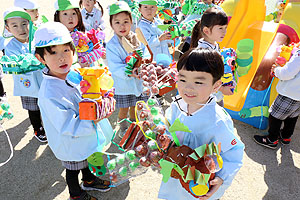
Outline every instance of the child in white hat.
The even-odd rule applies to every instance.
[[[15,0],[14,2],[14,6],[17,7],[23,8],[31,17],[31,21],[34,23],[38,20],[39,16],[38,6],[36,2],[32,0]]]
[[[48,143],[55,156],[61,161],[66,170],[66,180],[70,195],[70,199],[83,200],[97,200],[97,198],[91,196],[84,190],[95,190],[105,192],[110,190],[110,182],[99,179],[90,172],[88,165],[87,158],[95,152],[101,151],[104,145],[111,141],[106,136],[113,134],[113,130],[108,120],[105,118],[100,121],[84,120],[79,120],[79,103],[82,99],[81,94],[78,88],[72,86],[65,81],[73,62],[73,57],[75,50],[73,43],[68,30],[64,25],[58,22],[47,22],[39,27],[35,33],[34,41],[36,49],[35,54],[39,61],[43,63],[47,68],[44,69],[44,77],[38,97],[38,103],[40,107],[43,120],[48,139]],[[80,188],[78,177],[80,170],[82,173],[82,180],[83,182]]]
[[[86,30],[83,22],[81,13],[79,9],[79,5],[78,1],[74,0],[57,0],[54,5],[56,10],[55,14],[54,15],[54,21],[56,22],[60,22],[65,25],[70,32],[74,31],[74,29],[77,29],[79,31],[85,32],[85,30]]]
[[[14,84],[14,96],[21,96],[22,105],[24,109],[28,110],[29,118],[34,130],[34,134],[37,139],[41,142],[47,142],[47,140],[40,115],[40,111],[37,102],[37,97],[41,81],[42,81],[42,74],[41,70],[36,70],[38,71],[29,72],[25,74],[13,74]],[[8,8],[4,13],[4,18],[5,28],[13,37],[8,43],[5,48],[4,52],[7,57],[13,55],[18,56],[26,53],[30,53],[31,51],[29,48],[29,22],[31,19],[31,17],[24,9],[16,7]]]
[[[99,2],[100,1],[94,0],[80,0],[79,3],[80,7],[83,8],[81,11],[83,22],[87,31],[88,31],[92,29],[98,30],[96,29],[104,30],[105,28],[105,26],[103,18],[103,8]],[[99,8],[98,9],[95,5],[97,4]]]
[[[129,112],[129,118],[131,121],[135,121],[135,106],[137,101],[147,101],[148,97],[143,95],[143,87],[142,83],[143,81],[131,76],[126,75],[125,71],[127,65],[125,61],[126,57],[130,55],[123,46],[121,41],[124,36],[127,39],[135,49],[140,48],[140,43],[138,40],[136,35],[131,31],[132,21],[131,11],[127,3],[122,1],[116,3],[109,6],[110,24],[114,31],[114,35],[111,40],[107,43],[106,48],[106,54],[109,68],[112,74],[114,80],[115,94],[114,98],[116,99],[116,108],[120,108],[118,115],[119,121],[126,119]],[[121,130],[119,136],[122,137],[123,133],[125,133],[127,127],[125,123],[121,123]]]
[[[140,28],[144,35],[153,53],[153,57],[155,61],[156,59],[157,54],[165,54],[169,56],[171,58],[168,45],[172,43],[171,38],[171,34],[168,32],[164,32],[157,27],[157,25],[163,24],[160,20],[156,18],[157,10],[157,1],[155,0],[139,0],[139,10],[141,13],[142,17],[138,23],[138,27]],[[143,48],[144,53],[144,57],[151,57],[146,47]]]

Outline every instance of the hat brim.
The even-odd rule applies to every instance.
[[[79,6],[70,5],[69,3],[69,5],[64,7],[65,6],[58,6],[60,7],[56,10],[60,11],[63,11],[71,9],[79,8]]]
[[[54,38],[53,40],[49,41],[39,41],[39,42],[35,44],[35,47],[39,48],[40,47],[44,47],[58,45],[62,45],[73,41],[71,37],[70,36],[67,36],[63,37],[62,38],[60,37]]]
[[[159,4],[155,1],[150,1],[152,0],[148,1],[142,1],[138,4],[145,5],[155,5]]]
[[[127,12],[131,13],[131,10],[125,9],[123,9],[121,8],[116,10],[110,11],[109,15],[113,15],[117,14],[121,12]]]
[[[9,18],[14,18],[18,17],[29,20],[30,21],[31,21],[31,17],[28,13],[20,11],[15,11],[8,13],[4,18],[4,20],[11,19]]]

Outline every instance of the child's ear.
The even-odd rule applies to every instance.
[[[7,30],[7,31],[11,33],[11,32],[8,25],[5,25],[5,27]]]
[[[207,36],[210,32],[210,29],[208,27],[204,27],[203,30],[203,34],[204,32]]]
[[[213,86],[213,92],[217,92],[220,88],[222,86],[222,82],[223,81],[219,80],[215,82]]]
[[[44,59],[38,54],[36,52],[35,56],[41,63],[45,65],[46,63]]]

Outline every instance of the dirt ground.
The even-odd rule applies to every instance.
[[[0,199],[25,200],[29,199],[34,200],[50,200],[54,199],[61,200],[68,198],[68,192],[65,181],[65,171],[60,161],[56,159],[47,144],[43,144],[37,141],[33,136],[33,131],[29,121],[27,111],[22,108],[20,98],[12,96],[13,86],[12,77],[7,74],[3,80],[5,89],[15,116],[12,120],[8,121],[3,124],[9,135],[14,149],[14,156],[8,163],[0,168]],[[300,124],[299,119],[291,144],[287,146],[279,146],[278,150],[270,150],[257,145],[252,139],[254,134],[259,134],[264,132],[244,123],[234,120],[238,136],[245,145],[244,163],[231,186],[222,198],[222,200],[231,200],[235,199],[252,200],[279,200],[300,199],[300,145]],[[160,183],[162,176],[157,172],[149,169],[146,173],[136,177],[106,193],[90,192],[99,199],[108,200],[122,199],[133,200],[152,200],[157,198]],[[54,13],[54,0],[39,0],[40,10],[40,14],[44,15],[51,20]],[[4,161],[8,158],[10,153],[7,139],[3,131],[0,134],[0,162]],[[0,12],[1,16],[5,9],[13,5],[13,0],[1,0]],[[108,22],[107,5],[116,1],[100,1],[105,11],[105,21]],[[109,118],[114,126],[117,118],[117,112]],[[107,23],[106,35],[108,40],[112,33]],[[170,102],[171,94],[166,97],[165,102],[166,107]],[[4,27],[1,20],[0,27]]]

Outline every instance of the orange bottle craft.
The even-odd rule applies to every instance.
[[[85,68],[77,68],[69,74],[69,79],[71,79],[71,82],[75,82],[80,83],[80,88],[82,95],[83,100],[79,104],[79,116],[81,120],[95,120],[103,118],[107,116],[107,115],[115,110],[115,99],[113,98],[114,94],[114,90],[113,86],[114,82],[108,69],[108,67],[96,66],[97,67]]]

